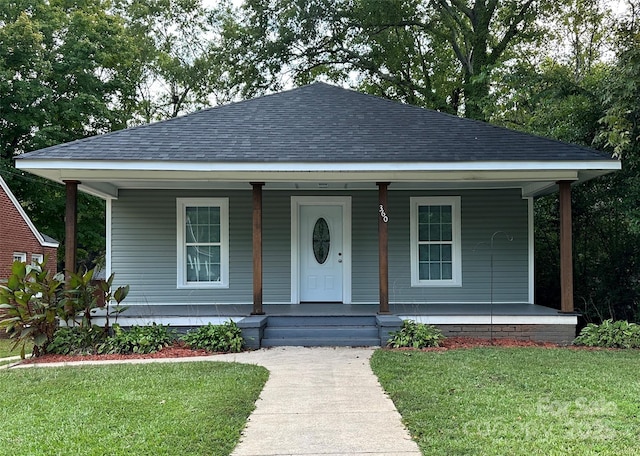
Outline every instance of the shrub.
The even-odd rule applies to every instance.
[[[392,348],[409,347],[414,348],[437,347],[444,337],[439,329],[432,325],[418,323],[412,320],[404,320],[400,330],[390,334],[390,338],[387,345]]]
[[[98,354],[121,354],[138,353],[143,354],[152,353],[170,345],[176,340],[176,332],[163,325],[156,325],[155,323],[149,326],[133,326],[127,330],[122,329],[118,324],[113,324],[113,335],[109,336],[103,344],[98,347]]]
[[[244,342],[241,330],[234,321],[228,321],[220,325],[214,325],[210,324],[198,328],[189,332],[181,338],[191,349],[203,349],[214,352],[241,352]]]
[[[116,304],[114,312],[116,317],[127,308],[120,305],[127,295],[129,291],[129,285],[119,287],[115,290],[112,290],[113,283],[115,275],[111,274],[109,278],[105,280],[94,279],[95,269],[91,269],[71,274],[68,281],[68,285],[62,305],[67,323],[72,322],[73,325],[79,324],[81,326],[91,326],[92,313],[97,309],[105,309],[105,330],[108,331],[110,324],[110,303],[115,300]],[[77,322],[77,315],[82,315],[82,319]]]
[[[6,316],[0,323],[0,328],[4,328],[10,338],[15,339],[14,348],[21,344],[21,357],[25,358],[25,345],[29,342],[33,342],[33,356],[39,356],[47,352],[48,347],[53,341],[60,319],[70,324],[84,326],[91,330],[91,314],[96,307],[106,309],[106,318],[105,333],[109,326],[109,305],[112,300],[118,304],[113,314],[119,314],[124,308],[119,305],[126,297],[130,286],[120,287],[112,292],[113,274],[106,280],[93,281],[94,269],[82,273],[72,274],[65,288],[64,274],[52,274],[43,267],[47,261],[46,257],[43,262],[33,265],[17,261],[12,266],[11,274],[5,285],[0,285],[0,310],[4,310]],[[55,348],[56,352],[67,350],[61,346],[62,340],[77,336],[62,332]],[[82,313],[83,317],[81,322],[76,321],[77,313]],[[78,349],[69,347],[69,352]]]
[[[58,317],[62,314],[61,302],[64,285],[64,278],[62,274],[52,275],[49,271],[42,269],[46,258],[42,263],[30,265],[17,261],[13,263],[10,277],[5,285],[0,285],[0,309],[5,311],[5,317],[0,323],[0,327],[5,328],[10,338],[15,339],[14,348],[21,344],[20,357],[25,358],[25,346],[29,341],[33,342],[33,356],[38,356],[45,353],[48,346],[51,342],[58,325]]]
[[[582,329],[578,337],[574,340],[574,344],[593,347],[620,348],[640,348],[640,325],[622,320],[616,321],[610,319],[604,321],[599,325],[591,323]]]
[[[85,326],[63,327],[59,328],[55,333],[53,339],[47,348],[47,352],[50,353],[65,355],[73,355],[94,354],[98,352],[98,348],[105,342],[107,336],[104,328],[94,325],[92,326]]]

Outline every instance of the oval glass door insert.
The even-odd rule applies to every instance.
[[[324,264],[328,257],[330,248],[330,234],[329,227],[325,219],[321,217],[316,222],[314,226],[312,239],[313,243],[313,250],[316,261],[320,264]]]

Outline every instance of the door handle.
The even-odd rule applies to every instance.
[[[342,254],[340,251],[338,254],[338,263],[342,263]]]

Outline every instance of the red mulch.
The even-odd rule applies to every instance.
[[[22,364],[81,361],[138,359],[169,358],[177,358],[201,356],[206,356],[214,354],[205,350],[193,350],[187,347],[182,343],[176,343],[173,345],[165,348],[157,352],[149,354],[133,354],[121,355],[117,354],[105,355],[65,355],[47,354],[40,357],[23,360]],[[560,345],[553,343],[521,340],[502,338],[497,338],[492,340],[475,338],[461,337],[449,337],[442,342],[440,347],[425,348],[421,351],[445,351],[455,349],[463,349],[494,346],[503,347],[531,347],[556,348]],[[599,348],[569,346],[568,348],[575,349],[600,350]],[[414,350],[409,348],[395,349],[398,350]]]
[[[176,343],[171,346],[164,348],[160,351],[148,354],[124,354],[86,355],[68,355],[46,354],[40,357],[23,360],[22,364],[65,362],[78,361],[111,360],[140,359],[177,358],[203,356],[207,356],[215,353],[204,350],[194,350],[187,347],[182,343]]]
[[[420,349],[423,351],[445,351],[455,349],[466,349],[470,348],[495,346],[500,347],[531,347],[554,348],[560,347],[559,345],[551,342],[542,342],[521,340],[505,338],[496,338],[492,340],[487,339],[463,337],[449,337],[442,341],[439,347],[432,347]],[[400,348],[399,350],[414,350],[410,348]]]

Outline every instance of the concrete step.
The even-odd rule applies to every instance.
[[[264,338],[273,339],[302,338],[309,338],[322,339],[327,338],[331,339],[336,338],[340,339],[353,338],[378,338],[378,328],[375,326],[353,326],[349,325],[333,326],[321,326],[317,325],[299,326],[283,326],[273,327],[268,324],[264,332]]]
[[[290,346],[351,346],[355,347],[376,346],[380,346],[380,340],[377,338],[325,338],[321,339],[309,338],[268,339],[266,338],[261,341],[261,347]]]
[[[351,326],[376,326],[376,316],[268,316],[268,326],[273,327],[277,327],[282,326],[286,327],[299,326],[342,326],[346,325]]]

